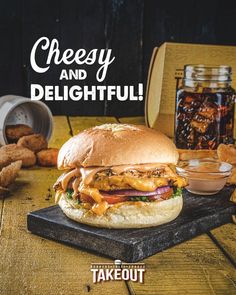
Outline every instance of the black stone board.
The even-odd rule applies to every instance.
[[[236,214],[236,205],[229,201],[230,196],[233,191],[233,187],[227,187],[219,193],[213,196],[200,196],[194,195],[186,191],[184,193],[184,206],[182,212],[174,221],[160,226],[140,229],[102,229],[80,224],[71,220],[64,215],[59,206],[53,206],[29,213],[27,217],[27,222],[28,230],[37,235],[54,240],[92,251],[98,254],[121,260],[127,262],[136,262],[156,253],[197,236],[221,225],[231,222],[232,218],[232,214]]]

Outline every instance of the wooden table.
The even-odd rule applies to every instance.
[[[129,282],[127,283],[119,281],[93,284],[90,269],[90,263],[107,262],[111,260],[78,249],[32,235],[26,230],[26,214],[30,211],[50,206],[54,204],[52,185],[61,172],[53,168],[36,168],[22,170],[10,197],[0,201],[0,294],[6,295],[17,294],[63,294],[67,295],[82,294],[208,294],[236,294],[236,225],[228,224],[174,247],[159,253],[144,260],[146,264],[145,283],[143,284]],[[118,119],[111,117],[54,117],[54,131],[50,143],[51,147],[60,147],[72,134],[89,127],[107,122],[127,122],[144,124],[143,118],[128,118]]]

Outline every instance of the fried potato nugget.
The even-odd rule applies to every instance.
[[[236,203],[236,189],[235,189],[230,198],[230,202],[231,201],[235,203]]]
[[[20,169],[21,169],[22,161],[18,161],[14,162],[2,169],[2,170],[0,173],[0,198],[1,198],[6,195],[9,191],[9,190],[8,186],[13,183],[17,176]]]
[[[24,167],[28,167],[33,166],[36,162],[36,157],[34,153],[30,150],[24,147],[18,146],[15,144],[10,144],[8,145],[2,146],[0,149],[0,167],[4,167],[13,162],[20,160],[22,161],[22,166]]]
[[[18,174],[19,170],[21,169],[22,161],[18,161],[14,162],[2,169],[2,170],[0,173],[0,186],[4,188],[6,188],[12,183],[13,183]]]
[[[31,127],[27,125],[21,124],[18,124],[14,125],[7,125],[5,130],[7,139],[9,143],[16,143],[19,139],[20,137],[29,135],[33,134],[33,131]]]
[[[231,174],[227,180],[227,183],[231,185],[236,184],[236,168],[235,166],[232,170]]]
[[[229,163],[233,165],[236,165],[236,147],[232,144],[227,145],[225,144],[220,144],[217,149],[217,154],[220,160],[221,161]]]
[[[11,158],[5,153],[1,153],[0,156],[0,170],[11,163]],[[1,152],[1,147],[0,150]]]
[[[212,158],[216,158],[217,156],[217,154],[215,150],[192,150],[182,149],[178,149],[179,156],[179,160],[182,161],[186,161],[192,159]]]
[[[44,149],[47,149],[48,145],[48,144],[44,136],[40,134],[31,134],[33,135],[24,136],[19,139],[17,143],[17,146],[25,147],[36,153]]]
[[[41,151],[37,153],[37,161],[38,165],[48,167],[52,166],[56,166],[57,164],[57,159],[59,150],[55,148],[50,148]]]

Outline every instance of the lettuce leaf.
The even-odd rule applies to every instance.
[[[67,196],[68,199],[72,199],[73,189],[68,188],[66,192]]]
[[[182,194],[182,188],[177,188],[174,190],[174,194],[173,192],[172,198],[180,197]]]

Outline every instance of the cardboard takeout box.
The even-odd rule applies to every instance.
[[[236,46],[201,45],[201,44],[168,43],[163,43],[159,48],[154,48],[152,58],[150,63],[147,87],[146,93],[145,112],[146,121],[147,125],[163,132],[170,137],[174,137],[174,125],[175,105],[177,84],[183,75],[184,65],[189,64],[222,65],[227,65],[232,67],[232,87],[236,90]],[[235,127],[234,132],[234,139],[236,136]]]

